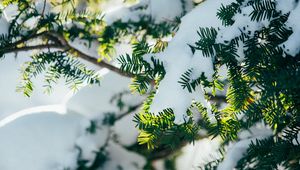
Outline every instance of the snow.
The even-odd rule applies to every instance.
[[[0,65],[1,70],[0,75],[1,80],[6,80],[0,84],[1,96],[6,96],[0,98],[1,107],[0,114],[0,119],[12,113],[35,106],[52,105],[61,104],[65,100],[64,97],[69,93],[69,89],[62,84],[61,80],[58,85],[54,87],[52,95],[47,95],[42,91],[45,89],[41,88],[44,85],[43,78],[42,76],[37,77],[33,82],[36,88],[30,98],[24,97],[23,93],[17,93],[15,88],[19,85],[20,79],[20,67],[24,62],[30,59],[26,57],[31,53],[19,53],[20,57],[16,58],[14,54],[6,54],[5,59],[1,60]],[[13,108],[12,106],[13,103]]]
[[[2,125],[0,129],[0,135],[1,139],[0,144],[0,155],[3,159],[0,160],[0,168],[7,170],[19,170],[23,169],[38,170],[62,170],[65,168],[76,169],[78,157],[80,155],[80,159],[88,160],[87,165],[90,165],[95,159],[96,153],[104,145],[109,134],[108,127],[103,126],[97,129],[95,134],[88,133],[86,130],[89,120],[82,115],[74,112],[69,112],[63,115],[55,112],[40,112],[35,114],[29,113]],[[129,152],[117,143],[109,142],[107,149],[109,159],[104,166],[105,169],[116,169],[117,165],[127,169],[141,169],[145,164],[145,159],[141,156],[135,153]],[[80,154],[79,153],[78,147],[80,147]]]
[[[74,95],[66,104],[68,108],[79,113],[83,114],[88,117],[93,118],[100,114],[109,112],[113,112],[120,113],[116,105],[112,104],[110,101],[113,95],[128,90],[128,86],[130,83],[130,79],[119,75],[115,73],[110,72],[101,78],[101,86],[87,86],[83,88]],[[133,95],[132,94],[131,99],[137,103],[143,98]]]
[[[151,112],[156,113],[161,112],[164,108],[169,108],[173,109],[175,116],[175,123],[183,123],[186,116],[186,111],[194,99],[195,100],[199,99],[202,104],[210,105],[204,99],[200,99],[196,97],[204,94],[203,90],[199,88],[194,93],[190,93],[179,84],[178,82],[183,74],[189,69],[193,69],[193,74],[197,77],[204,73],[208,80],[211,80],[214,72],[212,58],[204,57],[201,52],[196,52],[193,54],[188,44],[194,44],[198,39],[197,30],[201,27],[221,27],[221,22],[217,19],[216,14],[217,10],[221,3],[225,4],[231,2],[230,0],[225,1],[218,0],[214,1],[205,1],[194,9],[181,19],[181,23],[178,31],[168,46],[163,52],[156,54],[151,54],[144,57],[146,61],[148,56],[154,56],[163,62],[166,72],[165,78],[161,81],[150,109]],[[199,22],[195,22],[195,17]]]
[[[113,142],[110,142],[108,145],[107,150],[109,154],[108,155],[109,159],[104,165],[105,168],[102,169],[106,169],[111,170],[118,169],[139,170],[143,169],[146,163],[146,159],[141,156],[132,152],[129,152],[125,149],[119,145]]]
[[[41,76],[34,81],[36,88],[31,98],[26,98],[22,94],[14,92],[19,81],[18,77],[21,64],[30,58],[25,57],[31,53],[19,53],[16,59],[13,54],[7,54],[5,60],[0,62],[0,78],[7,81],[0,84],[1,90],[1,95],[6,97],[0,98],[1,104],[0,136],[6,139],[0,141],[0,145],[1,157],[8,157],[0,161],[0,169],[11,170],[25,169],[38,170],[48,170],[68,168],[72,170],[76,168],[79,155],[77,147],[82,148],[81,158],[87,159],[90,165],[93,161],[99,148],[104,145],[105,140],[108,136],[108,127],[102,126],[98,128],[95,134],[86,133],[86,129],[89,124],[90,119],[98,119],[101,123],[105,112],[113,112],[120,113],[115,103],[111,103],[110,100],[113,95],[128,89],[130,79],[121,76],[111,72],[106,69],[101,69],[98,73],[104,77],[101,81],[101,86],[87,86],[82,88],[76,93],[72,92],[60,82],[55,87],[52,94],[50,96],[43,93],[42,84],[43,77]],[[112,167],[119,164],[127,170],[126,166],[139,169],[144,166],[145,162],[144,158],[136,154],[123,149],[123,145],[129,146],[135,143],[138,131],[133,127],[132,115],[119,120],[113,128],[113,133],[118,136],[118,144],[111,144],[108,153],[111,155],[106,165]],[[125,103],[132,105],[140,103],[143,98],[134,95],[130,97],[126,96]],[[119,48],[118,53],[127,52],[130,50],[127,46],[118,45]],[[118,155],[118,152],[122,152],[122,161],[115,162],[114,156]],[[89,63],[88,67],[92,67],[97,68]],[[81,48],[80,42],[76,47]],[[30,156],[26,157],[29,152]]]
[[[234,143],[231,143],[228,147],[227,153],[225,154],[224,159],[218,166],[218,170],[223,170],[234,169],[237,163],[243,156],[246,152],[251,142],[255,142],[256,140],[260,140],[271,136],[273,133],[271,129],[262,123],[257,123],[257,124],[253,126],[248,130],[243,131],[239,133],[239,141]]]
[[[175,18],[178,17],[183,14],[184,10],[189,11],[193,8],[192,0],[183,0],[183,3],[182,0],[151,0],[149,5],[150,11],[152,18],[154,18],[156,23],[167,21],[174,21]],[[182,3],[186,4],[185,5],[185,9],[181,9],[183,8],[183,4]]]
[[[267,27],[271,23],[266,19],[258,22],[256,21],[251,21],[250,15],[253,10],[252,6],[251,6],[244,2],[244,6],[241,8],[241,12],[236,14],[233,18],[234,22],[235,21],[233,25],[226,27],[220,27],[217,38],[216,42],[221,43],[227,42],[238,36],[243,32],[250,36],[254,36],[255,30],[260,30],[265,27]],[[286,23],[286,27],[292,29],[293,33],[288,39],[287,41],[280,45],[288,55],[295,56],[300,52],[300,39],[298,38],[300,35],[300,25],[298,21],[300,12],[300,7],[299,3],[294,0],[276,0],[276,10],[282,12],[283,14],[290,13],[288,20]],[[237,61],[243,61],[244,57],[240,57]],[[239,51],[243,46],[243,44],[239,44]],[[264,42],[263,40],[260,42]]]
[[[94,41],[90,42],[90,45],[89,42],[87,40],[83,40],[79,38],[75,38],[74,40],[69,42],[69,45],[78,49],[80,49],[80,51],[87,55],[91,56],[95,58],[100,58],[99,54],[98,54],[97,50],[100,44],[99,43]]]
[[[0,128],[0,135],[1,139],[0,144],[0,154],[1,158],[0,163],[0,169],[11,170],[20,170],[24,169],[39,170],[47,170],[60,169],[69,167],[73,169],[77,159],[77,152],[74,148],[74,142],[78,136],[79,123],[83,118],[82,116],[73,113],[62,115],[51,112],[42,112],[39,114],[35,114],[27,115],[17,119],[10,123],[8,123]]]
[[[109,72],[102,78],[100,87],[96,86],[88,86],[83,88],[72,97],[68,101],[66,104],[68,108],[81,114],[82,114],[91,119],[103,119],[105,113],[116,113],[117,117],[121,113],[117,107],[115,103],[111,103],[112,96],[121,92],[128,90],[128,86],[130,83],[130,79],[116,74],[111,72]],[[121,145],[129,146],[135,143],[138,135],[138,132],[133,121],[133,113],[132,113],[116,122],[116,124],[112,127],[114,134],[118,135],[117,136],[117,140]],[[128,106],[134,106],[140,103],[144,98],[140,96],[131,94],[128,94],[124,96],[123,102]],[[125,110],[129,108],[125,108]]]
[[[298,131],[297,136],[296,138],[292,140],[292,143],[295,145],[299,145],[300,139],[300,131],[299,133]]]
[[[118,137],[117,143],[110,143],[107,149],[109,156],[109,161],[106,162],[104,168],[121,166],[126,169],[141,169],[145,163],[145,159],[141,156],[137,154],[126,150],[123,146],[129,146],[135,143],[138,132],[132,121],[133,114],[120,119],[112,129],[112,134],[108,134],[108,126],[101,126],[105,112],[114,112],[118,115],[120,112],[115,103],[110,103],[111,97],[115,94],[127,90],[131,79],[120,76],[105,69],[99,69],[98,74],[102,75],[101,86],[88,86],[82,87],[77,93],[71,92],[61,81],[54,87],[53,92],[49,95],[43,94],[43,76],[39,76],[34,80],[35,90],[30,98],[26,98],[20,93],[16,93],[15,90],[19,82],[20,68],[23,63],[29,60],[30,51],[16,54],[6,54],[5,59],[0,62],[0,78],[6,81],[0,84],[1,95],[6,97],[0,97],[1,106],[0,113],[0,136],[6,139],[0,141],[0,155],[5,158],[0,161],[0,169],[10,170],[27,169],[36,170],[62,170],[65,168],[76,169],[78,158],[87,160],[90,166],[93,162],[97,151],[102,147],[109,136],[114,135]],[[92,56],[99,57],[95,48],[98,44],[93,44],[89,49],[83,41],[76,40],[72,42],[72,46],[81,50],[85,53]],[[101,123],[94,134],[87,133],[86,129],[91,119],[97,119]],[[124,96],[125,103],[131,106],[141,102],[143,98],[134,95],[130,96]],[[128,45],[117,44],[116,56],[131,51]],[[5,15],[0,21],[4,24],[1,28],[1,33],[7,33],[8,29],[8,23]],[[86,63],[88,67],[98,70],[97,66],[81,61]],[[81,154],[79,153],[78,146],[82,150]]]
[[[1,24],[0,30],[0,34],[3,35],[4,33],[4,35],[8,34],[8,30],[9,28],[8,23],[6,19],[4,14],[2,14],[0,20],[0,26]]]
[[[0,127],[4,126],[9,123],[19,118],[27,115],[36,114],[43,112],[55,112],[59,114],[65,114],[67,113],[67,109],[66,109],[65,105],[61,104],[56,104],[52,105],[44,105],[40,106],[32,107],[25,109],[19,111],[12,114],[10,114],[5,117],[1,119],[0,123]]]
[[[134,11],[132,12],[129,8],[121,6],[120,6],[118,7],[117,7],[108,11],[106,11],[105,16],[104,18],[107,24],[110,25],[115,22],[119,20],[123,21],[121,22],[126,22],[130,21],[137,22],[140,20],[140,15],[143,13],[140,11]]]
[[[130,79],[120,76],[105,69],[100,69],[99,74],[105,75],[101,82],[101,87],[93,86],[86,86],[82,88],[75,94],[59,83],[50,96],[44,95],[41,89],[37,88],[30,99],[24,97],[19,93],[15,93],[15,87],[17,86],[20,64],[29,59],[20,57],[15,59],[13,54],[9,54],[0,64],[0,79],[5,81],[0,84],[0,94],[5,97],[0,97],[0,169],[11,170],[27,169],[34,170],[61,170],[65,168],[76,169],[78,157],[87,160],[90,166],[95,159],[96,153],[103,146],[107,144],[105,150],[109,159],[104,163],[104,169],[140,169],[146,164],[145,158],[135,153],[126,150],[124,146],[129,146],[135,143],[138,132],[134,126],[132,113],[118,121],[111,127],[99,124],[94,134],[89,133],[85,130],[90,124],[90,120],[102,121],[105,113],[113,112],[120,116],[120,110],[110,101],[113,94],[128,90]],[[192,68],[193,79],[204,73],[208,80],[212,80],[213,71],[213,58],[203,56],[202,51],[197,51],[193,54],[188,44],[193,45],[199,38],[197,31],[201,27],[208,27],[221,28],[216,41],[221,43],[240,35],[241,31],[246,24],[245,32],[251,31],[252,35],[255,30],[268,26],[269,22],[265,21],[260,22],[250,21],[251,6],[242,9],[240,14],[234,16],[235,23],[229,27],[223,27],[220,20],[215,15],[221,4],[227,5],[235,0],[207,0],[195,8],[181,19],[181,24],[178,31],[164,51],[154,56],[164,63],[166,74],[158,88],[151,107],[151,112],[157,113],[167,108],[173,109],[176,117],[175,123],[183,123],[186,116],[186,110],[194,100],[202,102],[209,110],[211,104],[204,99],[204,89],[200,86],[191,94],[178,83],[183,73]],[[105,11],[105,19],[109,25],[120,19],[124,22],[131,21],[139,21],[142,15],[150,15],[156,23],[167,21],[172,21],[183,13],[181,0],[142,0],[137,4],[129,7],[118,1],[109,2],[113,8]],[[233,169],[246,151],[252,140],[263,139],[272,135],[272,131],[263,124],[258,124],[247,131],[242,131],[239,135],[239,141],[230,144],[227,150],[224,161],[219,165],[218,170]],[[192,169],[207,163],[213,156],[217,156],[217,151],[219,144],[218,140],[203,139],[192,145],[185,146],[182,150],[183,154],[177,158],[176,166],[180,169]],[[293,30],[293,34],[282,45],[286,53],[294,56],[300,53],[300,25],[298,21],[300,10],[299,2],[292,0],[277,0],[277,9],[284,13],[291,12],[286,26]],[[8,23],[16,14],[16,6],[10,4],[4,11],[0,19],[0,34],[8,34]],[[76,39],[70,44],[91,56],[99,57],[96,48],[98,44],[94,42],[90,48],[86,47],[86,42]],[[135,105],[142,101],[142,97],[134,95],[130,97],[125,96],[125,102],[129,105]],[[243,48],[238,48],[240,63],[245,59]],[[193,6],[191,0],[185,0],[186,10],[190,11]],[[119,45],[117,54],[130,51],[129,47],[124,48]],[[38,77],[34,84],[38,87],[42,87],[42,77]],[[40,13],[42,12],[42,0],[35,3]],[[46,4],[45,14],[50,13],[50,7]],[[19,53],[19,56],[28,56],[30,53]],[[32,26],[32,21],[28,21],[27,25]],[[113,138],[106,143],[106,138]],[[76,147],[81,147],[81,154]],[[88,66],[95,68],[94,64]],[[239,47],[243,47],[241,41]],[[147,54],[145,60],[149,59]]]
[[[157,170],[164,170],[165,168],[165,163],[163,159],[159,160],[157,160],[152,163],[152,166]]]
[[[219,157],[218,151],[220,143],[220,139],[218,138],[213,139],[207,138],[206,138],[195,142],[194,144],[190,144],[182,148],[182,154],[177,157],[176,162],[176,167],[180,170],[185,170],[198,169],[203,166],[209,162],[214,160]]]
[[[235,21],[233,25],[228,27],[222,28],[221,27],[221,31],[218,33],[218,37],[216,41],[220,43],[224,43],[226,41],[228,42],[241,34],[241,31],[248,34],[249,36],[253,36],[256,30],[259,30],[264,27],[267,27],[269,23],[267,20],[259,21],[260,22],[255,21],[251,21],[251,19],[250,15],[253,10],[252,6],[246,6],[241,9],[241,13],[236,14],[233,18],[234,22]]]
[[[17,16],[18,12],[18,6],[15,4],[11,4],[7,6],[6,6],[3,11],[3,14],[5,18],[9,23],[11,21]]]
[[[37,10],[39,14],[42,14],[42,12],[45,16],[50,14],[51,10],[51,4],[46,1],[42,0],[36,0],[35,3],[36,10]]]
[[[116,122],[113,128],[113,131],[116,136],[116,142],[117,140],[119,144],[120,143],[125,146],[129,146],[135,143],[136,143],[137,138],[139,133],[136,128],[135,125],[132,120],[134,119],[134,113],[131,113],[131,114],[127,116]],[[127,128],[124,128],[125,127]]]
[[[108,137],[109,133],[109,129],[110,128],[106,127],[97,128],[97,129],[94,135],[86,131],[86,129],[90,126],[82,126],[85,128],[82,128],[82,133],[83,135],[77,138],[75,143],[77,144],[75,145],[81,148],[81,152],[80,159],[84,160],[88,160],[87,165],[92,165],[96,157],[96,152],[100,150],[98,149],[105,145],[106,139]]]
[[[27,28],[32,30],[32,29],[36,28],[36,27],[38,23],[38,19],[39,21],[40,17],[31,17],[31,18],[27,20],[24,22],[24,26],[27,27]]]
[[[155,56],[165,65],[166,74],[163,80],[161,81],[150,109],[151,112],[158,113],[167,108],[172,108],[176,116],[175,121],[177,123],[183,123],[186,116],[186,111],[193,100],[197,100],[194,94],[200,95],[203,94],[203,89],[196,89],[195,93],[189,93],[187,90],[183,89],[179,83],[181,75],[191,68],[193,72],[192,74],[195,78],[199,77],[203,72],[210,81],[214,72],[213,67],[213,59],[202,55],[201,51],[196,51],[193,55],[188,44],[193,45],[199,38],[196,32],[199,27],[205,28],[209,28],[211,27],[220,29],[216,40],[217,43],[223,43],[240,35],[241,31],[246,33],[250,32],[249,36],[253,36],[255,31],[267,27],[271,23],[266,19],[258,22],[256,21],[251,21],[250,13],[253,11],[253,7],[245,3],[241,10],[241,12],[236,14],[233,18],[235,21],[233,25],[228,27],[224,27],[216,16],[217,11],[222,3],[224,5],[230,4],[234,0],[229,0],[223,1],[218,0],[214,1],[205,1],[195,8],[185,16],[181,18],[181,23],[178,31],[168,46],[163,52],[156,54],[149,54],[143,57],[147,61],[149,61],[150,56]],[[300,6],[298,2],[296,6],[290,0],[288,7],[282,7],[285,5],[280,0],[276,6],[283,11],[287,11],[293,4],[295,9],[293,9],[287,22],[287,26],[292,28],[293,32],[294,32],[282,46],[285,47],[285,52],[293,56],[299,53],[300,49],[300,39],[298,38],[300,35],[300,25],[297,19],[300,12]],[[244,51],[243,49],[244,45],[240,40],[238,51],[239,57],[236,59],[241,63],[245,58]],[[200,103],[208,103],[201,99],[200,99]],[[195,22],[195,17],[199,22]],[[260,43],[264,43],[263,39]]]
[[[300,10],[300,6],[299,2],[298,2],[294,10],[291,11],[289,18],[287,22],[287,27],[288,27],[292,28],[293,32],[293,34],[289,37],[287,41],[282,44],[283,48],[285,51],[287,53],[293,56],[296,56],[300,51],[300,38],[299,40],[300,34],[300,24],[299,20]],[[282,4],[281,6],[283,6]]]
[[[87,133],[86,129],[89,125],[90,118],[96,119],[102,122],[105,112],[112,111],[119,113],[115,105],[110,103],[110,99],[113,94],[127,88],[129,82],[129,78],[124,78],[114,73],[108,73],[102,81],[103,87],[94,86],[82,88],[77,94],[69,98],[67,102],[59,104],[31,107],[9,115],[0,121],[0,136],[6,139],[0,141],[0,155],[7,158],[0,160],[0,169],[11,170],[25,169],[38,170],[48,170],[68,168],[75,169],[79,153],[77,147],[81,148],[81,153],[80,158],[87,160],[89,166],[94,160],[96,155],[95,152],[104,145],[108,134],[108,127],[100,124],[94,134]],[[131,145],[135,143],[138,132],[134,127],[131,115],[116,122],[116,126],[112,127],[113,131],[118,137],[118,143],[112,144],[107,148],[109,155],[109,162],[105,163],[105,167],[115,167],[119,165],[127,169],[126,167],[140,169],[144,166],[145,162],[144,158],[121,147]],[[133,97],[130,102],[140,102],[137,97]],[[24,164],[16,163],[22,161],[27,161]],[[116,84],[112,89],[112,82]],[[122,153],[121,158],[118,152]],[[26,156],[29,152],[31,156]],[[9,155],[18,155],[17,157]]]
[[[295,0],[277,0],[276,2],[276,6],[278,10],[285,14],[289,12],[295,8],[296,4]]]
[[[187,0],[183,1],[184,3],[185,9],[183,9],[183,7],[182,0],[141,0],[139,3],[128,7],[127,6],[123,4],[119,4],[107,10],[104,10],[105,17],[104,18],[108,25],[110,25],[114,22],[120,20],[124,22],[132,21],[137,22],[144,16],[151,16],[151,18],[156,22],[154,23],[166,22],[164,21],[170,22],[174,21],[176,17],[179,17],[184,11],[188,11],[192,9],[193,5],[192,0]]]

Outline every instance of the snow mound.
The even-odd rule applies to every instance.
[[[51,112],[43,112],[45,113],[28,115],[21,117],[11,122],[0,128],[0,139],[1,137],[0,146],[0,169],[7,170],[21,170],[25,169],[36,170],[63,170],[63,168],[69,168],[74,169],[76,165],[78,150],[75,149],[75,142],[79,135],[80,123],[84,118],[78,114],[73,113],[62,115]]]

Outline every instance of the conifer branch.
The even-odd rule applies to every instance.
[[[75,54],[79,57],[87,61],[88,61],[93,64],[97,65],[101,67],[106,68],[120,75],[127,77],[133,77],[133,75],[124,72],[119,69],[119,68],[109,64],[104,61],[98,62],[98,60],[96,57],[90,56],[77,49],[76,48],[71,46],[65,38],[61,35],[57,33],[53,32],[48,32],[47,35],[50,39],[52,38],[56,39],[61,45],[63,47],[61,47],[62,49],[70,51]]]
[[[85,60],[91,63],[101,67],[106,68],[122,76],[129,77],[133,77],[133,75],[129,73],[126,73],[120,70],[119,68],[107,63],[104,61],[98,62],[98,60],[96,57],[86,54],[79,50],[74,47],[71,46],[65,38],[57,33],[51,32],[43,32],[31,36],[29,37],[25,37],[11,44],[5,48],[1,50],[0,49],[1,53],[5,53],[18,52],[25,51],[38,50],[54,48],[66,51],[69,51],[76,56]],[[17,46],[26,42],[30,40],[31,40],[43,36],[54,42],[53,44],[44,44],[31,46],[17,47]]]

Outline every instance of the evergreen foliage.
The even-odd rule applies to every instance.
[[[166,108],[157,114],[150,112],[150,106],[155,95],[160,82],[164,78],[166,71],[163,62],[152,56],[156,53],[162,52],[168,44],[161,39],[171,34],[177,30],[179,22],[178,18],[175,23],[155,23],[150,16],[142,16],[138,22],[132,21],[124,22],[120,20],[108,26],[103,20],[102,13],[93,13],[85,11],[78,13],[75,7],[63,14],[40,14],[28,0],[4,0],[3,4],[17,3],[20,12],[11,23],[8,35],[0,35],[0,58],[16,49],[20,49],[31,46],[29,39],[39,39],[48,50],[41,51],[31,56],[31,60],[25,64],[22,70],[22,79],[19,88],[26,96],[30,96],[34,88],[32,79],[44,72],[46,91],[51,91],[52,85],[62,78],[71,89],[77,89],[83,84],[100,84],[100,78],[95,71],[87,69],[76,57],[79,53],[67,43],[76,39],[85,40],[90,43],[96,40],[100,45],[98,51],[101,57],[98,62],[104,62],[112,58],[114,45],[128,35],[132,41],[133,52],[119,57],[120,70],[133,78],[130,90],[147,96],[139,113],[135,115],[133,120],[140,131],[137,143],[147,145],[148,149],[152,150],[171,147],[173,149],[200,138],[199,130],[206,130],[209,137],[221,137],[224,142],[221,149],[225,149],[228,143],[239,141],[238,133],[247,130],[254,125],[262,122],[273,130],[273,135],[269,138],[252,141],[242,159],[237,164],[236,169],[278,169],[278,165],[288,169],[300,169],[300,145],[298,139],[300,127],[300,85],[300,54],[292,56],[285,52],[282,43],[288,40],[293,31],[285,25],[290,15],[276,9],[276,2],[272,0],[238,0],[228,5],[222,5],[216,14],[226,29],[236,24],[235,16],[242,13],[242,9],[250,6],[251,12],[248,17],[254,22],[270,21],[269,25],[253,32],[249,31],[246,24],[237,36],[228,41],[221,42],[217,41],[220,28],[198,28],[198,41],[189,46],[192,52],[199,51],[205,56],[213,59],[215,71],[212,82],[208,80],[204,73],[193,78],[193,68],[184,72],[178,81],[184,90],[193,93],[198,86],[211,89],[212,93],[205,92],[205,98],[208,100],[216,96],[216,90],[222,91],[226,90],[226,108],[220,109],[215,103],[210,110],[200,103],[194,102],[187,111],[187,116],[183,124],[174,124],[175,116],[172,108]],[[100,168],[107,158],[105,148],[100,149],[92,166],[87,167],[85,160],[78,160],[79,170]],[[30,29],[24,23],[31,17],[40,17],[34,29]],[[111,127],[117,119],[113,113],[108,115],[102,123]],[[226,81],[221,81],[218,75],[218,71],[223,65],[228,69]],[[224,159],[221,157],[207,164],[203,169],[216,169],[217,165]],[[86,130],[92,134],[97,127],[96,123],[92,123],[92,127]],[[157,43],[151,46],[146,42],[149,38],[154,39]],[[239,57],[238,51],[240,47],[245,55],[243,60]],[[118,106],[122,111],[123,103],[119,97]],[[195,121],[195,114],[200,114],[201,120]],[[216,121],[212,121],[207,114],[211,114]],[[61,50],[49,50],[56,47]],[[68,22],[72,23],[70,28]]]
[[[220,43],[216,42],[218,32],[218,28],[199,28],[198,34],[200,39],[194,45],[190,45],[192,52],[199,49],[205,57],[213,57],[216,69],[224,64],[228,69],[228,87],[226,96],[228,105],[225,109],[219,110],[215,107],[212,111],[217,121],[211,122],[203,116],[205,123],[203,124],[194,125],[192,121],[188,121],[181,126],[185,127],[189,126],[196,130],[202,128],[207,129],[210,135],[223,137],[224,144],[229,142],[238,140],[238,133],[243,130],[246,130],[257,123],[262,121],[267,125],[271,127],[274,133],[273,136],[268,139],[253,141],[243,158],[239,162],[236,168],[241,169],[277,169],[279,165],[289,169],[299,169],[299,159],[298,148],[299,144],[293,144],[297,138],[299,122],[299,87],[297,82],[299,81],[299,60],[300,54],[292,56],[284,52],[283,47],[279,45],[286,41],[293,31],[284,25],[290,15],[276,10],[276,6],[275,1],[267,0],[261,1],[251,0],[246,4],[241,0],[226,6],[222,5],[217,14],[218,18],[222,21],[223,25],[229,27],[235,23],[234,16],[240,13],[242,8],[251,7],[252,11],[249,16],[252,21],[259,22],[267,19],[270,23],[268,26],[254,32],[254,33],[246,31],[246,24],[245,30],[241,30],[240,35],[228,42]],[[170,134],[163,134],[168,130],[174,137],[179,133],[170,129],[178,128],[178,125],[171,123],[174,119],[171,109],[166,109],[156,116],[145,111],[137,115],[135,120],[141,131],[139,138],[141,144],[145,143],[152,149],[154,143],[159,144],[165,142],[161,141],[157,142],[157,138],[176,145],[177,141],[173,140],[163,139]],[[203,73],[196,79],[191,79],[192,69],[186,71],[178,82],[190,92],[193,92],[197,86],[212,87],[212,82],[207,81]],[[245,56],[245,60],[241,63],[236,59],[240,57],[236,51],[242,43]],[[190,138],[197,137],[192,129],[189,134],[189,128],[184,128],[183,131]],[[214,169],[212,165],[217,165],[220,160],[207,165],[205,169]],[[218,76],[213,79],[218,82]],[[199,112],[206,113],[203,109]],[[191,119],[193,114],[189,114]],[[220,90],[222,86],[218,86]],[[137,64],[136,67],[141,66]]]
[[[68,86],[69,85],[70,89],[77,90],[81,84],[85,82],[89,84],[100,84],[100,77],[92,70],[88,70],[85,65],[74,59],[63,52],[48,52],[46,53],[41,53],[32,57],[32,61],[26,63],[22,71],[22,80],[18,90],[22,91],[25,95],[29,97],[32,92],[33,88],[32,78],[33,78],[44,72],[45,72],[45,89],[48,93],[52,88],[52,84],[57,82],[62,76]]]

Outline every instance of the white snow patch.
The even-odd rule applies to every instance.
[[[239,135],[240,141],[233,143],[232,143],[228,146],[228,150],[225,156],[224,155],[224,159],[218,166],[218,170],[225,170],[234,169],[237,163],[243,156],[247,150],[251,142],[255,142],[256,140],[260,140],[269,137],[273,134],[271,129],[263,124],[264,123],[258,123],[250,128],[249,130],[242,131]]]
[[[89,126],[85,126],[85,127],[82,132],[83,134],[77,139],[76,140],[76,146],[80,147],[81,148],[81,152],[80,159],[89,161],[87,163],[88,167],[89,166],[93,163],[96,157],[96,152],[100,151],[99,150],[105,143],[109,133],[108,128],[109,127],[102,126],[101,128],[97,128],[95,134],[88,133],[85,129]]]
[[[113,142],[110,142],[108,145],[107,150],[109,154],[108,157],[111,159],[104,163],[104,169],[112,170],[115,169],[120,169],[120,168],[124,169],[133,170],[141,170],[145,166],[146,162],[145,158],[133,152],[130,152],[121,146]]]
[[[0,31],[0,35],[7,35],[8,34],[9,26],[9,25],[6,19],[4,14],[2,14],[0,20],[0,26],[1,24]]]
[[[289,12],[295,8],[296,4],[295,0],[277,0],[276,3],[276,8],[282,12],[283,14],[284,12],[284,14]]]
[[[106,21],[108,25],[110,25],[114,22],[120,20],[124,22],[132,21],[137,22],[141,19],[142,16],[151,16],[151,17],[155,22],[156,23],[164,22],[165,21],[169,22],[173,22],[175,18],[180,16],[184,11],[188,11],[192,9],[193,5],[192,0],[187,0],[183,1],[184,5],[183,5],[181,0],[142,0],[137,4],[133,5],[129,7],[123,4],[119,4],[113,8],[108,9],[104,10],[105,16],[105,21]],[[185,7],[185,9],[182,8]]]
[[[220,144],[220,139],[216,138],[212,140],[207,138],[206,138],[195,142],[194,144],[190,144],[182,148],[182,153],[176,160],[176,165],[177,169],[183,170],[185,169],[187,170],[196,169],[219,157],[218,151]]]
[[[79,113],[89,117],[92,118],[97,117],[97,115],[102,114],[108,112],[118,112],[118,110],[115,105],[111,104],[110,102],[112,95],[116,94],[120,92],[125,91],[128,89],[128,85],[130,84],[130,79],[116,74],[116,73],[109,72],[108,74],[101,79],[101,86],[87,86],[83,88],[74,95],[67,103],[67,107]],[[96,98],[97,100],[94,99]]]
[[[113,128],[114,133],[117,135],[117,142],[125,146],[129,146],[135,143],[136,143],[139,132],[135,126],[135,122],[134,124],[133,119],[134,113],[131,113],[131,114],[127,116],[116,122]]]
[[[78,151],[75,148],[75,141],[79,134],[78,133],[80,126],[79,122],[82,121],[83,117],[77,114],[73,113],[62,115],[52,112],[43,112],[39,114],[33,114],[20,117],[0,128],[0,154],[1,158],[0,163],[0,169],[11,170],[21,170],[25,169],[36,170],[51,170],[55,169],[60,170],[64,168],[68,168],[74,169],[76,165]]]
[[[300,51],[300,24],[299,20],[300,14],[300,3],[298,2],[294,10],[291,11],[289,18],[287,22],[287,26],[292,28],[293,32],[293,33],[288,39],[286,42],[284,42],[282,46],[284,47],[285,52],[293,56],[296,56]]]
[[[15,4],[10,4],[4,8],[3,13],[3,14],[8,22],[12,21],[18,14],[19,13],[18,8],[19,7]]]

